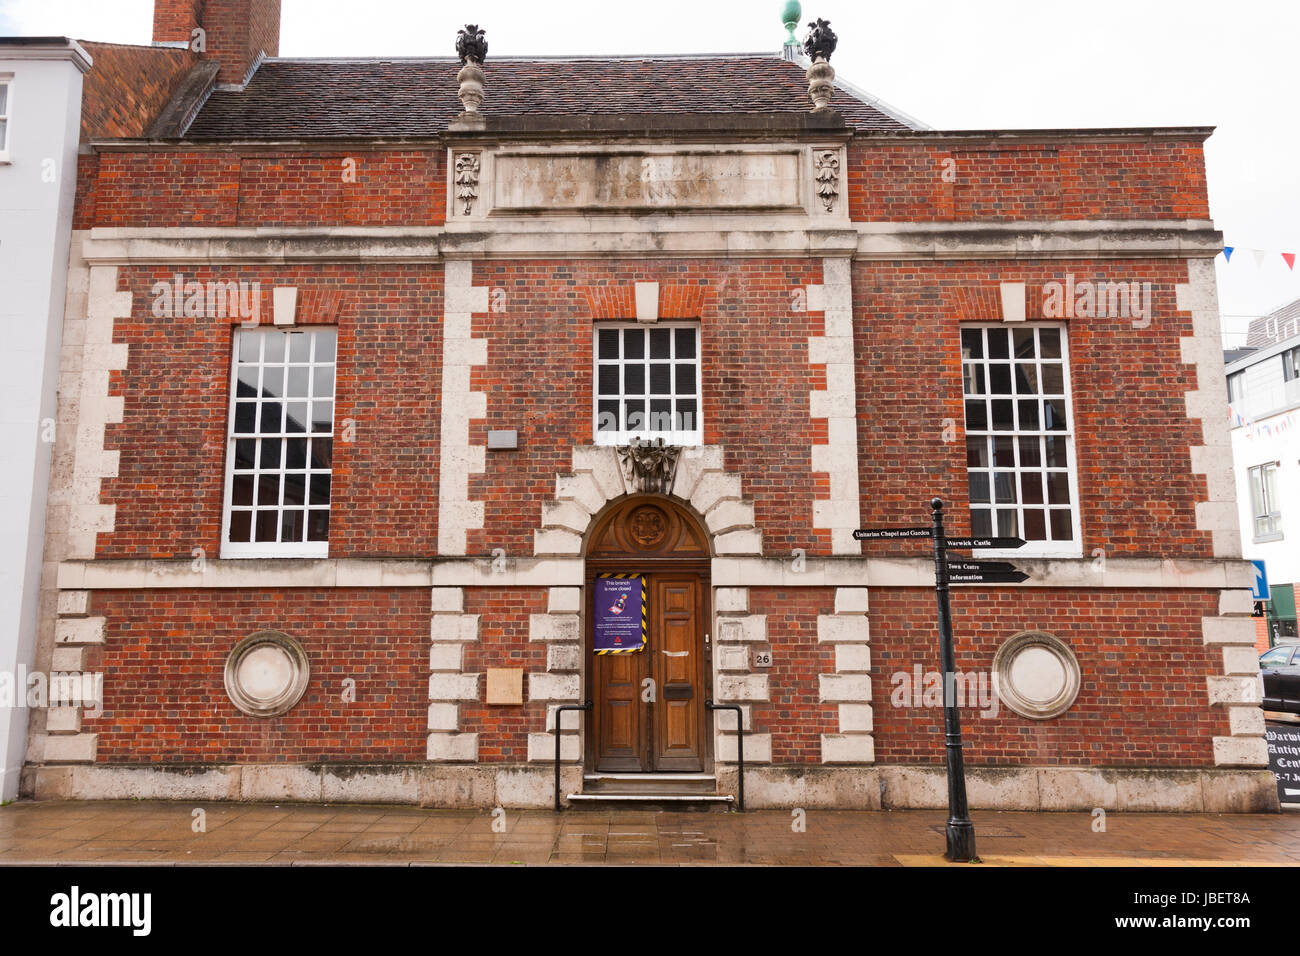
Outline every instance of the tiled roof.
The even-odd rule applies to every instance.
[[[374,136],[425,136],[439,133],[463,110],[457,97],[459,61],[453,58],[337,60],[267,59],[242,91],[215,90],[185,135],[190,139]],[[804,67],[774,55],[738,56],[487,60],[483,112],[511,115],[569,115],[654,113],[807,112],[811,107]],[[851,128],[902,131],[911,126],[840,88],[831,103]]]
[[[1263,317],[1255,319],[1249,325],[1245,346],[1252,348],[1262,348],[1277,344],[1300,333],[1300,298]]]

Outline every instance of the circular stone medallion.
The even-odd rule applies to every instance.
[[[1026,631],[1013,636],[1001,645],[995,654],[993,664],[995,684],[999,698],[1017,714],[1033,719],[1047,719],[1061,715],[1073,705],[1081,685],[1080,669],[1073,653],[1067,645],[1051,634],[1038,631]]]
[[[238,709],[251,716],[266,717],[278,716],[290,710],[302,697],[310,678],[310,670],[307,655],[299,643],[288,635],[275,631],[262,631],[249,636],[238,644],[227,659],[224,676],[227,694]]]

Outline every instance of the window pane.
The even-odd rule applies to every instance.
[[[311,336],[305,332],[295,332],[289,334],[289,362],[304,363],[311,361]]]
[[[308,533],[308,541],[327,541],[329,528],[329,512],[325,509],[313,509],[309,512]]]
[[[1032,359],[1035,354],[1035,335],[1033,329],[1015,329],[1013,333],[1013,346],[1016,359]]]
[[[619,366],[615,365],[599,365],[598,370],[598,395],[615,395],[619,394],[618,381]]]
[[[257,442],[253,439],[240,439],[235,442],[235,461],[234,466],[236,470],[252,470],[256,464],[255,458]]]
[[[1025,472],[1020,475],[1021,483],[1021,493],[1020,502],[1026,504],[1043,504],[1042,474],[1038,472]]]
[[[259,509],[256,513],[255,530],[255,541],[260,542],[277,542],[278,520],[279,511],[275,509]]]
[[[285,461],[285,469],[301,469],[306,467],[307,439],[303,438],[292,438],[285,441],[286,450]]]
[[[992,426],[994,430],[1010,430],[1014,429],[1013,404],[1012,400],[995,400],[990,403],[992,410]]]
[[[988,503],[990,499],[990,483],[988,473],[972,471],[968,476],[969,497],[972,503]]]
[[[318,363],[331,363],[335,361],[336,343],[336,329],[321,329],[314,332],[315,339],[314,360]]]
[[[676,352],[674,356],[678,359],[696,358],[696,333],[694,329],[688,328],[679,328],[674,331]]]
[[[272,364],[283,363],[285,354],[285,334],[277,332],[263,334],[265,348],[263,360],[265,364]]]
[[[1060,333],[1060,329],[1039,329],[1040,358],[1057,359],[1062,358]]]
[[[987,468],[989,464],[988,455],[988,438],[982,437],[970,437],[966,438],[967,448],[967,463],[969,468]]]
[[[597,409],[597,432],[618,432],[619,401],[599,401]]]
[[[238,434],[247,434],[255,431],[256,402],[237,402],[235,411],[234,432]]]
[[[1068,467],[1067,456],[1067,441],[1064,437],[1048,436],[1044,438],[1046,448],[1046,466],[1050,468],[1061,468]]]
[[[232,511],[230,519],[230,532],[229,541],[237,543],[249,542],[251,533],[252,511]]]
[[[279,433],[282,429],[281,405],[276,402],[263,402],[261,406],[260,425],[260,432]]]
[[[1048,492],[1048,501],[1052,504],[1070,504],[1068,472],[1049,472],[1047,476]]]
[[[650,330],[650,358],[655,359],[665,359],[670,358],[671,342],[671,333],[669,329],[658,328]]]
[[[696,393],[695,365],[688,363],[677,363],[675,367],[676,375],[676,395],[692,395]]]
[[[333,403],[317,401],[312,404],[312,431],[319,433],[328,433],[332,431],[333,417]]]
[[[994,462],[996,466],[1008,468],[1015,467],[1014,448],[1014,439],[1007,437],[998,437],[994,440]]]
[[[971,514],[971,520],[972,534],[975,536],[992,536],[992,518],[991,511],[984,509],[972,509]]]
[[[294,542],[303,540],[303,525],[304,511],[295,509],[282,512],[282,518],[281,541]]]
[[[281,462],[282,439],[264,439],[260,442],[261,448],[261,459],[259,467],[263,469],[279,469]]]
[[[1051,536],[1053,540],[1069,540],[1073,538],[1071,511],[1067,509],[1052,509],[1050,513],[1051,517]]]
[[[665,394],[671,392],[671,365],[667,363],[655,363],[650,365],[650,386],[649,393],[654,394]]]
[[[1016,503],[1015,481],[1016,477],[1014,472],[1000,472],[994,472],[994,482],[995,500],[999,503]]]
[[[255,365],[239,368],[237,376],[236,391],[237,398],[256,398],[258,390],[259,368]]]
[[[286,416],[285,431],[291,433],[305,433],[307,429],[307,416],[308,402],[291,402],[286,405]]]
[[[1059,395],[1064,394],[1064,387],[1063,366],[1055,363],[1045,363],[1042,367],[1042,393],[1046,395]]]
[[[327,470],[332,467],[333,439],[323,438],[314,438],[311,442],[311,469]]]
[[[642,395],[646,393],[645,380],[645,366],[641,364],[629,364],[624,367],[624,393],[630,395]]]
[[[1017,512],[1013,509],[1002,509],[997,511],[997,535],[1002,536],[1019,536]]]
[[[697,403],[695,399],[679,399],[676,404],[676,408],[681,430],[686,431],[693,431],[698,428],[697,417]]]
[[[1036,437],[1019,438],[1020,467],[1039,467],[1042,463],[1041,458],[1040,439]],[[1058,439],[1049,439],[1050,442]]]
[[[966,363],[963,368],[964,374],[964,388],[967,395],[977,395],[986,394],[984,367],[982,364]]]
[[[239,352],[238,359],[240,363],[255,363],[259,362],[261,343],[264,336],[248,333],[239,335]]]
[[[307,366],[295,366],[289,368],[286,395],[290,397],[307,397],[311,369]]]
[[[965,401],[966,415],[966,426],[969,431],[983,431],[988,429],[987,404],[984,400]]]
[[[1006,359],[1010,357],[1007,331],[1003,329],[988,329],[988,338],[989,357],[993,359]]]
[[[1059,431],[1066,430],[1067,426],[1064,399],[1052,399],[1044,402],[1044,430]]]
[[[330,500],[331,475],[325,474],[313,474],[310,480],[310,503],[314,505],[328,504]]]
[[[237,505],[251,506],[253,502],[254,476],[250,475],[236,475],[233,481],[232,488],[232,504]]]
[[[334,373],[332,367],[316,367],[313,379],[313,397],[332,398],[334,393]]]
[[[1024,512],[1024,531],[1022,537],[1027,541],[1039,541],[1047,539],[1045,511],[1036,509],[1029,509]]]
[[[1036,431],[1040,429],[1039,414],[1039,404],[1037,400],[1019,400],[1018,404],[1019,416],[1019,429],[1023,431]]]
[[[646,415],[646,409],[644,400],[626,401],[624,405],[624,431],[637,431],[645,429]]]
[[[991,394],[1000,395],[1008,395],[1012,393],[1010,365],[1003,363],[996,363],[989,366],[989,390]]]
[[[964,358],[983,358],[982,329],[962,329],[961,334],[961,347]]]
[[[654,431],[669,431],[673,430],[672,411],[672,399],[651,399],[650,404],[650,411],[649,430]]]
[[[304,505],[306,501],[307,476],[303,473],[291,473],[284,476],[284,493],[283,502],[286,506],[291,505]]]
[[[280,476],[275,474],[261,474],[258,480],[258,505],[279,505]]]
[[[618,342],[619,334],[617,330],[609,329],[603,329],[598,332],[598,358],[602,360],[617,360],[619,356]]]
[[[629,329],[624,332],[624,359],[639,359],[644,358],[644,330],[638,329]]]
[[[1034,364],[1019,363],[1015,366],[1016,390],[1017,394],[1038,394],[1038,383],[1037,368]]]

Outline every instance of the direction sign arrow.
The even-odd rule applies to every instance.
[[[1029,579],[1029,575],[1021,571],[1012,572],[956,573],[950,573],[949,582],[953,584],[970,583],[1020,583]]]
[[[857,540],[876,540],[927,539],[933,537],[933,529],[929,527],[896,527],[892,528],[859,529],[854,531],[852,536]]]
[[[1018,570],[1015,565],[1007,562],[961,561],[955,561],[950,559],[947,564],[950,573],[996,573],[1013,572]]]
[[[949,549],[968,549],[972,548],[1005,549],[1018,549],[1026,544],[1025,539],[1017,537],[945,537],[945,547]]]

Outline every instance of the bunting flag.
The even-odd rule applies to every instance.
[[[1264,437],[1271,437],[1288,433],[1297,428],[1296,413],[1293,412],[1283,417],[1270,419],[1267,423],[1261,424],[1245,417],[1238,412],[1229,404],[1229,423],[1231,428],[1243,428],[1247,438]]]
[[[1293,252],[1277,252],[1270,250],[1250,249],[1257,268],[1262,269],[1267,261],[1274,255],[1280,255],[1288,270],[1293,271],[1297,254]],[[1223,252],[1225,263],[1230,264],[1233,256],[1241,247],[1224,245]]]

